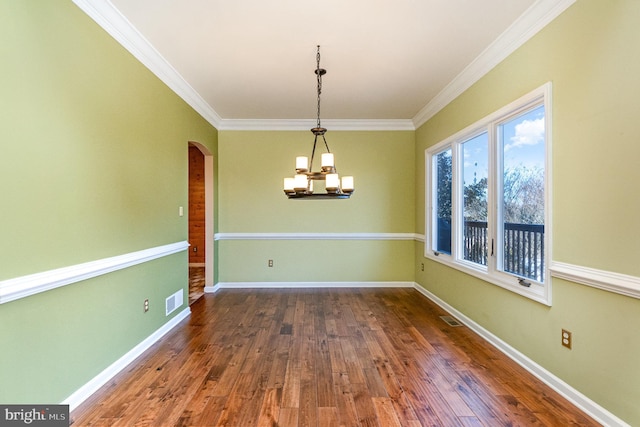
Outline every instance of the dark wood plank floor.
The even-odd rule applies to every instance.
[[[195,267],[189,266],[189,305],[193,304],[197,300],[204,295],[205,279],[205,267]]]
[[[439,316],[447,314],[413,289],[289,289],[285,290],[224,290],[200,298],[191,306],[192,315],[72,413],[73,426],[379,426],[591,426],[598,425],[561,397],[466,328],[449,326]]]

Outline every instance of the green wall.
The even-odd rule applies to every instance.
[[[640,2],[626,0],[609,1],[583,0],[577,2],[538,34],[416,131],[416,207],[417,231],[424,234],[424,150],[548,81],[553,83],[552,113],[553,203],[552,259],[556,261],[636,276],[640,275],[637,217],[640,205],[634,186],[640,179],[639,159],[640,109],[640,55],[637,47],[640,43]],[[424,258],[422,244],[416,244],[416,263],[425,262],[425,272],[416,271],[417,282],[608,410],[633,425],[640,425],[640,377],[639,300],[558,279],[552,279],[553,307],[544,306]],[[568,350],[559,344],[562,327],[573,332],[573,350]]]
[[[177,209],[187,205],[187,141],[203,143],[215,154],[215,232],[224,233],[424,233],[424,150],[548,81],[553,81],[553,260],[636,276],[640,275],[635,217],[640,205],[632,187],[638,181],[639,85],[640,2],[581,0],[415,132],[330,131],[326,134],[341,173],[355,175],[356,192],[349,201],[289,201],[282,192],[282,178],[293,173],[295,155],[310,155],[312,136],[309,131],[216,131],[71,2],[56,0],[45,2],[0,2],[0,53],[3,59],[0,106],[0,225],[0,281],[186,240],[188,216],[178,217]],[[631,425],[640,423],[639,355],[640,300],[553,278],[553,307],[544,306],[424,258],[422,243],[403,240],[222,240],[216,241],[216,282],[413,281],[417,282]],[[168,321],[163,312],[164,297],[187,286],[187,254],[183,252],[95,278],[0,305],[0,403],[55,403],[63,400]],[[573,331],[573,350],[560,346],[560,328]],[[141,301],[151,299],[151,312],[143,314]]]
[[[413,266],[414,254],[414,241],[388,240],[346,240],[230,240],[221,242],[220,261],[220,282],[410,282],[414,282]],[[268,267],[268,259],[274,260],[274,267]]]
[[[188,141],[196,141],[217,152],[217,131],[70,1],[57,0],[44,2],[0,1],[0,55],[2,59],[0,86],[0,194],[3,202],[0,217],[0,281],[187,240]],[[0,403],[59,403],[169,320],[164,313],[164,299],[181,288],[186,298],[188,272],[186,251],[133,267],[0,305]],[[143,314],[143,299],[150,298],[151,312]],[[185,207],[185,216],[178,216],[179,205]]]
[[[219,151],[221,162],[219,166],[219,229],[220,233],[412,233],[415,227],[414,182],[414,131],[335,131],[328,130],[326,139],[336,159],[336,166],[340,175],[354,175],[356,191],[349,200],[289,200],[283,193],[283,178],[295,174],[295,156],[311,156],[313,133],[306,131],[270,131],[264,132],[220,131]],[[413,281],[414,242],[410,240],[396,241],[385,240],[369,241],[339,240],[219,240],[219,282],[364,281]],[[267,268],[267,259],[274,259],[274,268]]]

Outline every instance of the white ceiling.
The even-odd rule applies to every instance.
[[[73,0],[84,10],[215,125],[221,128],[232,128],[233,124],[254,121],[294,121],[307,118],[306,129],[316,115],[316,45],[321,45],[321,67],[327,69],[323,82],[321,118],[331,120],[409,123],[412,127],[437,111],[439,104],[458,94],[571,4],[573,0],[328,0],[321,2],[302,0],[110,0]]]

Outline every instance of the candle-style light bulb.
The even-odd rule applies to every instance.
[[[308,158],[305,156],[300,156],[296,157],[296,171],[299,172],[307,172],[308,170]]]
[[[353,176],[345,176],[341,178],[342,186],[341,188],[344,193],[350,193],[354,191],[354,180]]]
[[[339,175],[336,173],[331,173],[326,175],[326,184],[325,186],[328,193],[335,193],[338,191],[339,187],[340,180],[339,179]]]
[[[294,178],[294,189],[296,193],[299,193],[306,192],[308,186],[308,182],[307,175],[301,174],[296,174]]]
[[[334,157],[333,153],[323,153],[321,157],[321,165],[322,171],[327,172],[334,172],[335,170],[335,166]]]
[[[294,193],[295,192],[294,187],[294,178],[290,177],[286,177],[288,178],[284,178],[284,192],[288,194],[290,193]]]

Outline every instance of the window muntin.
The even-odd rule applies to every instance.
[[[545,304],[551,305],[551,295],[548,277],[550,218],[550,103],[551,84],[549,83],[425,151],[427,171],[427,191],[425,256]],[[446,234],[441,223],[438,230],[437,196],[438,186],[444,190],[450,182],[451,206],[451,233]],[[451,179],[437,181],[437,156],[450,153]],[[438,250],[438,238],[446,235],[451,243],[451,251]],[[441,168],[447,170],[443,164],[446,157],[440,157]]]

